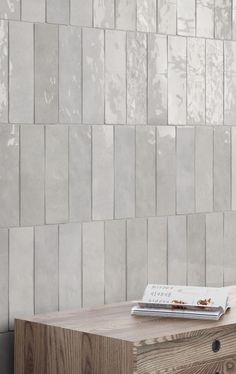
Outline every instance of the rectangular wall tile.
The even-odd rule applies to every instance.
[[[46,206],[46,223],[60,223],[68,221],[68,127],[60,125],[61,126],[46,126],[46,184],[45,188]]]
[[[59,100],[59,119],[60,123],[81,123],[81,52],[81,31],[79,28],[64,26],[60,26],[59,29],[59,93],[60,91]]]
[[[147,263],[148,259],[147,248],[147,219],[135,219],[133,220],[128,220],[127,225],[127,300],[133,300],[141,298],[148,281],[147,270],[148,266]]]
[[[180,37],[175,37],[173,36],[168,38],[168,120],[169,124],[186,124],[186,38]]]
[[[200,37],[213,38],[214,36],[214,0],[197,0],[196,5],[196,35]]]
[[[135,30],[136,26],[136,0],[128,0],[130,1],[124,0],[116,0],[116,26],[118,29],[127,30]]]
[[[114,147],[115,155],[115,161],[115,218],[119,218],[134,217],[135,215],[135,131],[134,127],[120,126],[116,126],[115,131],[115,143]]]
[[[19,127],[16,125],[2,125],[0,128],[0,207],[1,205],[0,214],[0,227],[17,226],[19,225]]]
[[[34,311],[34,237],[33,228],[29,227],[30,228],[18,228],[10,229],[9,236],[9,311],[10,329],[14,329],[14,319],[33,315]]]
[[[232,147],[231,156],[231,171],[232,179],[231,183],[232,199],[232,210],[236,210],[236,128],[233,127],[231,130]]]
[[[58,28],[56,25],[44,24],[36,24],[35,27],[35,123],[56,123],[58,120]]]
[[[94,27],[109,28],[114,28],[114,14],[115,16],[114,9],[114,0],[101,0],[103,1],[98,0],[94,0],[93,2],[94,10]]]
[[[12,374],[14,370],[14,334],[12,333],[3,333],[5,334],[0,334],[0,361],[1,373],[6,374]]]
[[[9,272],[8,270],[9,266],[9,262],[8,257],[9,259],[8,248],[8,230],[6,229],[0,229],[0,332],[4,332],[8,331],[8,319],[9,294],[8,296],[9,288]],[[1,368],[1,363],[0,366]]]
[[[206,256],[206,222],[205,215],[189,215],[187,223],[187,257],[188,261],[187,280],[187,284],[193,286],[205,286],[206,278],[206,262],[205,264]]]
[[[157,137],[156,144],[157,142],[156,161],[156,181],[157,214],[160,215],[164,215],[175,214],[176,192],[176,136],[174,127],[166,126],[158,126],[157,129]]]
[[[236,125],[236,101],[235,97],[236,91],[236,42],[232,41],[225,41],[224,44],[224,124],[231,125]]]
[[[81,248],[81,225],[77,223],[61,225],[59,227],[59,310],[64,310],[68,309],[77,308],[81,306],[81,281],[82,275],[81,268],[82,264],[81,257],[82,259]]]
[[[230,210],[231,204],[231,148],[231,137],[230,128],[224,127],[218,127],[214,129],[214,210],[219,211]]]
[[[232,20],[232,7],[231,0],[215,0],[215,38],[220,39],[231,39],[232,31],[231,29],[232,25],[231,18]]]
[[[137,0],[137,29],[138,31],[149,32],[156,32],[156,13],[157,15],[156,6],[156,0]]]
[[[224,262],[223,260],[224,266],[224,286],[227,286],[234,285],[236,281],[236,271],[235,273],[236,259],[235,245],[236,237],[236,212],[226,212],[224,215]]]
[[[195,27],[196,29],[195,22],[195,0],[180,0],[182,1],[177,1],[177,30],[179,35],[194,36],[195,36]]]
[[[93,169],[92,192],[93,200],[92,204],[93,208],[93,219],[97,220],[104,219],[109,219],[113,218],[114,189],[114,185],[113,144],[113,127],[100,126],[98,127],[93,127],[92,146],[93,150],[92,159]]]
[[[232,39],[235,40],[236,40],[236,1],[234,0],[232,0]]]
[[[85,0],[87,1],[81,0],[70,0],[70,22],[72,25],[83,26],[87,26],[91,27],[93,22],[92,18],[93,8],[93,0]]]
[[[186,222],[186,216],[169,216],[168,219],[168,284],[182,285],[186,285],[187,277],[187,253]]]
[[[46,8],[45,0],[21,0],[22,6],[22,20],[26,21],[35,22],[45,22],[45,6]]]
[[[167,217],[159,217],[157,218],[150,218],[148,221],[148,283],[161,284],[167,284]]]
[[[206,124],[218,125],[223,124],[223,42],[218,40],[206,40]]]
[[[211,212],[213,209],[213,128],[209,127],[196,127],[195,132],[195,187],[196,209],[197,212]]]
[[[148,36],[148,123],[152,125],[162,125],[167,124],[167,84],[168,86],[167,77],[167,37],[150,33]]]
[[[104,305],[104,223],[102,222],[83,223],[83,307],[89,307],[97,305]]]
[[[1,20],[0,23],[0,88],[1,86],[0,93],[0,123],[4,123],[8,122],[8,57],[9,53],[8,48],[8,23],[5,21]]]
[[[146,34],[140,33],[135,33],[129,32],[127,35],[127,120],[128,124],[145,124],[147,119],[146,111],[147,111],[146,105],[147,87],[147,43]]]
[[[96,29],[83,29],[83,123],[90,124],[104,124],[104,31]],[[91,102],[93,104],[91,107]]]
[[[194,213],[195,207],[194,184],[195,183],[194,176],[194,143],[195,131],[193,127],[189,127],[183,128],[179,127],[181,128],[177,128],[177,213]]]
[[[177,28],[176,21],[176,9],[177,5],[176,4],[176,0],[158,0],[157,5],[158,6],[157,13],[158,17],[157,24],[157,29],[158,33],[169,34],[176,34],[176,26]]]
[[[21,223],[23,226],[27,226],[39,224],[43,224],[45,219],[44,214],[44,126],[34,126],[30,125],[28,126],[21,126],[20,138],[21,148],[20,156],[21,168],[20,181],[21,179]]]
[[[58,225],[48,225],[46,226],[36,226],[35,229],[35,313],[46,313],[58,310],[59,296],[58,297],[59,291],[58,258]]]
[[[107,30],[105,35],[106,39],[105,60],[105,117],[106,123],[111,124],[126,124],[126,36],[125,32],[121,31],[122,32],[117,31]]]
[[[120,302],[126,300],[126,222],[123,220],[119,220],[115,221],[109,221],[105,222],[105,303],[109,304],[110,303]]]
[[[0,19],[5,19],[20,20],[20,15],[21,1],[19,0],[10,0],[12,1],[6,0],[2,0],[0,4]]]
[[[91,157],[91,127],[87,126],[71,126],[69,129],[69,203],[70,221],[87,221],[91,220]]]
[[[156,133],[154,127],[146,127],[138,126],[136,129],[136,216],[141,217],[154,216],[156,211],[155,190],[156,192],[155,177],[155,158],[156,156],[155,151]]]
[[[48,23],[67,24],[69,23],[69,12],[70,14],[69,8],[70,4],[70,0],[46,0],[47,4],[46,8],[47,12],[47,21]]]
[[[223,260],[224,254],[223,247],[224,249],[223,236],[223,213],[213,213],[206,215],[206,286],[211,287],[219,287],[223,286]]]

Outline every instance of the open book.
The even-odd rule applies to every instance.
[[[201,319],[212,320],[219,320],[229,307],[227,289],[223,288],[194,287],[184,286],[156,285],[154,284],[149,284],[146,288],[142,301],[138,302],[138,305],[134,306],[131,311],[131,315],[146,316],[170,317],[177,318]]]

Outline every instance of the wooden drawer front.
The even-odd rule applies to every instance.
[[[173,374],[235,374],[236,372],[236,356],[234,357],[229,357],[223,360],[218,361],[204,364],[200,365],[191,366],[191,367],[180,368],[174,371],[173,370]]]

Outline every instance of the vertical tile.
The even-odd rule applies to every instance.
[[[5,334],[0,334],[0,361],[1,373],[4,374],[12,374],[14,370],[14,334],[12,333],[3,333]]]
[[[206,222],[205,215],[201,215],[192,215],[188,216],[187,227],[187,257],[188,261],[187,280],[187,284],[193,286],[205,286],[206,280],[206,262],[205,264],[206,256]]]
[[[232,140],[232,144],[231,163],[231,169],[232,179],[231,183],[232,199],[232,210],[236,210],[236,128],[233,127],[231,130],[232,134],[231,138]]]
[[[168,120],[169,124],[186,124],[186,38],[180,37],[171,36],[168,40]]]
[[[168,219],[168,284],[182,285],[186,285],[187,275],[187,255],[186,222],[186,216],[169,216]]]
[[[199,37],[213,38],[214,36],[214,0],[197,0],[196,5],[196,35]]]
[[[236,40],[236,1],[234,0],[232,0],[232,39],[235,40]]]
[[[211,287],[219,287],[223,286],[223,257],[224,252],[223,233],[223,214],[221,213],[206,214],[206,286]]]
[[[179,35],[194,36],[195,36],[195,0],[180,0],[182,1],[177,1],[177,31]]]
[[[100,126],[93,128],[92,145],[93,152],[92,157],[93,172],[92,189],[92,194],[93,200],[92,204],[93,208],[93,219],[97,220],[104,219],[109,219],[113,218],[113,208],[114,186],[114,176],[113,153],[113,127]]]
[[[127,120],[128,124],[145,124],[147,119],[146,115],[147,107],[146,109],[147,81],[147,45],[146,34],[140,33],[135,33],[129,32],[127,35]]]
[[[119,218],[134,217],[135,215],[135,131],[134,127],[125,126],[115,126],[115,143],[114,147],[115,157],[114,156],[115,164],[115,218]]]
[[[148,281],[147,273],[148,267],[147,260],[148,262],[147,245],[147,223],[146,219],[136,219],[132,220],[128,220],[127,223],[127,300],[132,300],[141,298]]]
[[[0,214],[0,227],[17,226],[19,225],[19,129],[17,125],[2,125],[0,128],[0,207],[1,205]]]
[[[58,28],[56,25],[44,24],[36,24],[35,27],[35,119],[36,123],[56,123],[58,120]]]
[[[9,311],[10,329],[14,329],[14,319],[23,317],[24,316],[31,316],[34,312],[34,241],[33,228],[29,227],[30,228],[16,228],[10,229],[9,236]]]
[[[79,28],[63,26],[59,26],[59,93],[60,91],[59,100],[59,119],[60,123],[81,123],[81,31]]]
[[[45,188],[46,206],[46,223],[66,222],[68,219],[68,127],[64,126],[46,126],[46,184]]]
[[[156,12],[157,14],[156,7],[156,0],[137,0],[137,29],[138,31],[149,32],[156,32]]]
[[[9,297],[8,293],[9,289],[9,273],[8,271],[9,265],[8,256],[9,258],[8,249],[8,230],[6,229],[0,229],[0,332],[4,332],[8,331],[8,313]]]
[[[236,237],[236,212],[226,212],[224,215],[224,262],[223,260],[224,266],[224,286],[227,286],[234,285],[236,281],[236,271],[235,273],[236,259],[235,245]]]
[[[139,217],[154,216],[156,211],[155,192],[156,188],[155,181],[155,138],[155,127],[144,127],[140,126],[136,128],[136,215]]]
[[[96,29],[83,29],[83,122],[87,124],[104,124],[104,31]],[[93,104],[91,107],[91,102]]]
[[[61,225],[59,227],[59,310],[62,310],[76,308],[81,306],[81,279],[82,275],[81,268],[81,225],[77,223]]]
[[[224,127],[218,127],[214,129],[214,210],[219,211],[230,210],[231,204],[231,150],[230,139],[231,135],[230,132],[230,128]]]
[[[236,101],[235,97],[236,91],[236,42],[232,41],[225,41],[224,44],[224,124],[231,125],[236,125]]]
[[[69,203],[70,221],[89,221],[91,218],[91,128],[88,126],[71,126],[69,129]]]
[[[105,74],[105,113],[106,123],[113,124],[122,124],[126,123],[126,36],[125,32],[122,32],[110,30],[106,31]]]
[[[83,26],[87,26],[91,27],[92,25],[93,2],[93,0],[85,0],[87,1],[81,0],[70,0],[70,22],[72,25]]]
[[[158,33],[168,34],[172,34],[175,35],[177,26],[176,23],[176,11],[177,9],[176,0],[158,0],[157,5],[158,6],[157,13],[158,18],[157,21],[157,29]]]
[[[195,207],[194,184],[195,183],[194,178],[194,142],[195,132],[193,127],[189,127],[183,128],[179,127],[181,128],[177,128],[177,213],[194,213]]]
[[[187,47],[187,120],[188,124],[205,124],[205,40],[197,38],[188,38]]]
[[[10,22],[10,29],[9,33],[10,37],[10,75],[9,80],[10,88],[9,86],[10,96],[10,106],[9,119],[11,123],[34,123],[34,98],[33,57],[33,25],[29,23],[17,22]]]
[[[7,123],[8,121],[8,53],[9,55],[8,48],[8,23],[5,21],[1,20],[0,23],[0,123]]]
[[[30,125],[28,126],[21,126],[21,132],[20,136],[21,148],[20,156],[21,166],[21,172],[20,176],[21,182],[21,224],[24,226],[42,224],[44,223],[44,126],[34,126]]]
[[[109,28],[114,28],[114,0],[95,0],[93,1],[94,9],[94,27]]]
[[[148,123],[152,125],[162,125],[167,124],[167,37],[150,33],[148,36]]]
[[[175,147],[176,140],[175,127],[165,126],[158,126],[157,129],[157,135],[156,168],[156,180],[157,178],[156,186],[157,208],[157,215],[166,215],[175,214],[176,192],[176,145]]]
[[[126,224],[125,220],[118,220],[116,221],[109,221],[105,222],[105,303],[111,303],[118,302],[126,300]]]
[[[116,0],[116,26],[118,29],[135,31],[136,27],[136,0]]]
[[[46,0],[21,0],[22,4],[22,20],[26,21],[35,22],[45,22],[45,14]]]
[[[211,212],[213,209],[213,128],[209,127],[196,127],[195,132],[195,187],[196,209],[197,212]]]
[[[51,23],[64,24],[68,24],[69,22],[69,12],[70,14],[69,8],[70,4],[70,0],[46,0],[47,2],[47,6],[46,8],[47,12],[46,16],[47,18],[47,22]]]
[[[104,304],[104,222],[92,222],[90,223],[84,223],[83,226],[83,307],[87,307]]]
[[[218,40],[206,40],[206,124],[218,125],[223,124],[223,42]]]
[[[59,297],[58,298],[59,288],[58,273],[58,225],[48,225],[46,226],[36,226],[35,229],[35,313],[45,313],[59,310],[58,309]]]
[[[148,221],[148,283],[161,284],[167,284],[167,217],[159,217],[157,218],[150,218]]]
[[[0,4],[0,19],[5,19],[20,20],[20,13],[21,1],[19,0],[2,0]]]
[[[232,7],[231,0],[215,0],[215,38],[220,39],[231,39],[232,31],[232,20],[231,22],[232,16]]]

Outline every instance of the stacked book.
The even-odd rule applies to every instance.
[[[194,287],[184,286],[157,285],[153,284],[149,284],[146,288],[142,301],[138,302],[137,305],[132,308],[131,313],[133,315],[142,316],[163,317],[184,318],[195,319],[218,320],[229,308],[227,289],[223,288]]]

